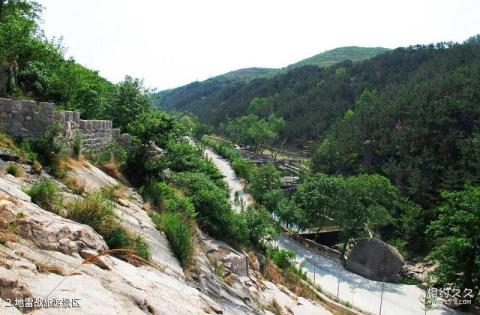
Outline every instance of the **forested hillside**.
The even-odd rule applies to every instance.
[[[391,179],[404,194],[412,197],[414,201],[430,208],[438,199],[438,190],[462,188],[466,181],[478,183],[480,179],[479,151],[480,85],[480,47],[477,36],[461,45],[438,46],[434,48],[422,47],[417,50],[411,49],[412,54],[423,51],[431,56],[429,60],[420,66],[402,83],[390,85],[380,91],[365,90],[346,114],[334,124],[324,136],[314,156],[314,163],[316,170],[329,173],[351,174],[363,172],[372,172],[384,174]]]
[[[223,75],[217,76],[201,82],[196,82],[177,88],[155,93],[155,103],[162,108],[170,110],[190,111],[197,115],[208,123],[217,124],[229,117],[239,116],[245,112],[245,108],[240,108],[240,113],[237,103],[246,104],[255,96],[273,95],[287,86],[293,90],[289,94],[298,94],[301,90],[305,90],[307,82],[313,79],[311,71],[315,72],[320,67],[326,67],[346,60],[359,61],[372,57],[389,50],[385,48],[343,47],[321,53],[293,64],[281,69],[255,68],[249,68],[232,71]],[[292,76],[288,74],[293,70],[305,66],[311,66],[310,70],[301,70]],[[284,81],[291,81],[298,80],[301,86],[297,87],[293,81],[286,85]],[[260,91],[254,89],[259,83],[263,84]],[[232,108],[223,108],[228,106],[232,101]]]
[[[385,52],[389,50],[389,49],[381,47],[364,47],[350,46],[348,47],[342,47],[330,50],[305,59],[293,64],[288,66],[287,69],[292,69],[300,66],[309,65],[316,65],[322,67],[330,66],[336,63],[341,62],[347,60],[356,61],[360,61],[371,58],[377,55]]]
[[[382,91],[388,86],[405,82],[418,73],[421,66],[433,69],[436,67],[437,59],[448,53],[450,44],[437,44],[396,49],[361,62],[346,61],[324,68],[313,66],[303,66],[278,75],[272,78],[257,78],[247,82],[241,81],[231,82],[215,78],[207,85],[197,82],[172,91],[161,99],[159,104],[166,109],[188,111],[198,116],[201,120],[217,127],[233,118],[248,114],[254,114],[267,117],[272,112],[284,118],[286,123],[281,139],[294,144],[308,140],[318,140],[333,123],[342,118],[346,111],[352,107],[361,93],[366,89]],[[253,98],[266,98],[262,108],[251,106]]]

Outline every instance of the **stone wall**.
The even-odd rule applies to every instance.
[[[60,122],[63,127],[63,132],[62,136],[66,141],[70,143],[75,139],[77,135],[81,137],[83,141],[83,148],[95,151],[100,149],[106,145],[110,141],[114,140],[123,145],[128,145],[131,137],[127,134],[122,134],[118,128],[113,128],[111,120],[84,120],[80,119],[80,112],[74,111],[54,111],[54,104],[31,101],[19,101],[0,98],[0,128],[14,137],[21,137],[34,139],[38,138],[56,121]]]
[[[20,101],[0,98],[0,128],[15,137],[37,138],[43,134],[53,122],[54,116],[54,104],[41,102],[39,103],[32,101]]]

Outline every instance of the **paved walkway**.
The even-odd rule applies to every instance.
[[[281,234],[278,243],[279,248],[293,250],[296,254],[297,262],[305,261],[305,268],[310,279],[313,281],[315,272],[315,281],[323,290],[336,296],[339,287],[339,298],[344,301],[348,301],[361,310],[374,314],[379,314],[382,285],[382,283],[364,278],[348,271],[343,268],[340,262],[324,256],[319,255],[295,241]],[[418,286],[411,285],[385,283],[382,307],[382,315],[397,315],[424,314],[419,297],[424,293]],[[460,314],[444,306],[438,306],[435,310],[430,311],[426,314],[436,315],[443,314],[441,315]],[[340,276],[340,286],[338,280]]]

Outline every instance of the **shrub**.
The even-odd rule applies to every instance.
[[[54,176],[61,178],[65,176],[66,172],[65,166],[62,162],[66,157],[66,146],[64,142],[58,137],[63,128],[61,124],[56,121],[42,136],[39,140],[32,142],[33,151],[37,152],[38,156],[42,163],[48,167]]]
[[[72,146],[72,154],[74,158],[78,158],[81,154],[82,146],[82,138],[81,136],[77,134],[74,139]]]
[[[201,140],[202,144],[203,144],[212,148],[219,154],[223,157],[227,159],[232,162],[236,159],[241,159],[242,155],[235,147],[230,141],[224,140],[216,140],[211,138],[207,136],[203,136]]]
[[[59,188],[57,184],[52,180],[45,180],[31,186],[26,192],[31,197],[32,201],[40,206],[44,209],[58,214],[58,206],[61,202],[61,193]]]
[[[22,139],[19,146],[21,151],[23,154],[28,160],[35,161],[38,159],[38,155],[37,152],[34,151],[34,149],[32,141],[26,139]]]
[[[151,254],[149,245],[146,241],[141,235],[137,235],[135,239],[134,240],[134,249],[138,256],[144,259],[145,260],[150,260],[151,258]]]
[[[15,152],[19,151],[18,150],[18,149],[15,144],[15,143],[11,137],[7,134],[6,133],[0,132],[0,148],[10,151]]]
[[[157,228],[165,232],[166,235],[172,249],[176,256],[184,267],[188,267],[191,262],[191,258],[193,253],[193,245],[191,228],[186,219],[181,214],[170,212],[159,213],[151,212],[150,215]]]
[[[89,225],[100,234],[103,236],[109,233],[113,227],[118,225],[117,219],[113,212],[114,204],[101,193],[96,192],[88,194],[83,198],[78,198],[69,204],[68,217],[73,220],[80,223]]]
[[[12,162],[10,163],[8,163],[7,168],[6,170],[8,174],[10,174],[16,177],[19,177],[21,173],[21,171],[16,163]]]
[[[112,141],[108,142],[106,146],[102,150],[102,151],[97,154],[91,159],[100,164],[116,163],[114,164],[118,165],[123,165],[127,159],[127,150],[122,146],[116,142],[112,140]]]
[[[193,218],[196,216],[195,209],[192,203],[189,198],[181,196],[179,192],[174,189],[174,188],[163,182],[157,182],[151,181],[146,185],[142,187],[141,192],[144,199],[152,203],[155,208],[160,211],[181,212],[185,214],[189,218]]]
[[[177,186],[183,189],[189,195],[197,213],[197,219],[202,228],[213,236],[227,241],[234,245],[239,245],[245,242],[248,238],[248,231],[242,217],[234,212],[228,200],[228,191],[219,187],[206,175],[202,173],[193,173],[185,172],[174,174],[171,179]]]
[[[100,191],[103,196],[108,199],[114,201],[119,199],[120,198],[125,197],[127,190],[125,186],[118,184],[115,185],[107,186],[102,187]]]
[[[68,218],[80,223],[89,225],[98,233],[103,237],[110,249],[131,249],[135,251],[138,256],[146,260],[150,260],[150,249],[148,244],[142,237],[131,232],[121,226],[120,222],[114,213],[114,204],[100,192],[94,192],[86,195],[83,199],[79,198],[69,204]],[[116,255],[123,258],[125,253],[121,253]]]
[[[115,163],[117,162],[110,162],[108,163],[103,163],[98,165],[98,167],[108,175],[123,182],[125,181],[125,180],[120,170],[120,168],[118,164]]]
[[[238,177],[245,179],[248,181],[251,179],[252,173],[253,168],[254,169],[255,165],[252,163],[242,158],[238,158],[232,161],[232,167]]]
[[[287,250],[275,248],[268,248],[267,251],[267,255],[279,268],[284,269],[288,269],[293,268],[294,265],[293,260],[295,256],[294,252]]]
[[[271,217],[269,212],[263,208],[258,209],[250,209],[246,211],[242,212],[242,216],[244,217],[248,231],[249,237],[251,243],[261,247],[264,247],[267,241],[275,239],[278,237],[278,232]]]

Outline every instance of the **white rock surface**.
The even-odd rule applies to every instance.
[[[297,315],[309,315],[313,314],[318,315],[326,315],[331,313],[318,303],[312,302],[302,297],[296,296],[290,292],[285,288],[280,289],[280,287],[272,283],[273,282],[266,281],[265,284],[266,289],[262,292],[264,300],[267,301],[267,306],[273,299],[282,307],[285,314],[287,314],[291,311]]]
[[[88,192],[96,191],[103,187],[117,185],[118,181],[113,178],[109,176],[99,169],[91,164],[87,161],[80,162],[75,160],[70,160],[69,165],[71,169],[69,170],[69,174],[85,183],[85,187]]]
[[[19,179],[6,176],[0,178],[0,232],[7,226],[15,226],[16,235],[0,243],[0,314],[22,314],[15,308],[9,307],[4,300],[15,298],[34,298],[78,299],[79,308],[38,308],[34,314],[122,315],[127,314],[263,314],[261,307],[273,297],[286,309],[298,310],[299,315],[311,310],[315,314],[323,314],[324,309],[307,301],[294,305],[295,298],[286,289],[286,294],[271,284],[265,288],[260,284],[258,271],[248,270],[246,256],[223,243],[201,235],[201,245],[196,257],[198,275],[192,275],[193,280],[188,280],[174,255],[164,234],[156,229],[147,212],[142,207],[144,202],[134,190],[127,191],[128,196],[119,200],[115,211],[125,226],[142,235],[151,247],[152,265],[137,267],[111,256],[103,255],[97,262],[85,264],[85,258],[93,257],[107,248],[105,242],[91,227],[74,222],[44,210],[32,202],[22,189],[39,179],[31,177]],[[75,162],[70,174],[85,182],[89,192],[105,186],[117,185],[117,181],[93,166]],[[220,279],[211,263],[212,257],[224,264],[225,271]]]

